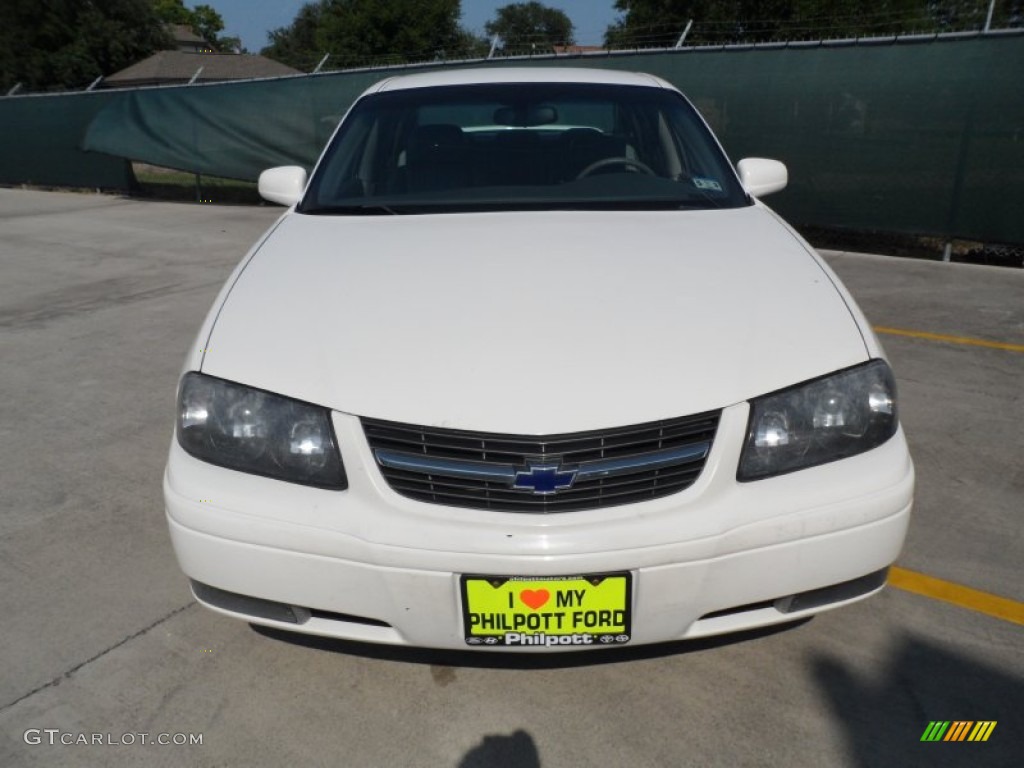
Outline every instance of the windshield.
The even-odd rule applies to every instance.
[[[524,83],[415,88],[369,95],[353,107],[330,145],[298,210],[308,214],[438,213],[470,210],[726,208],[749,204],[727,160],[692,106],[675,91],[652,87],[565,83]]]

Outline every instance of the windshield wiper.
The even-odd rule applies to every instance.
[[[313,215],[401,215],[403,211],[386,205],[378,204],[364,204],[362,205],[350,205],[320,206],[306,209],[302,209],[298,212]]]
[[[608,210],[612,211],[617,210],[639,211],[650,210],[698,210],[727,207],[723,202],[709,199],[677,199],[654,198],[650,199],[590,200],[568,201],[550,204],[551,209],[574,210]]]

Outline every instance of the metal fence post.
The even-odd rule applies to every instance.
[[[693,19],[690,19],[687,24],[681,35],[677,41],[675,48],[677,49],[681,48],[693,24]]]

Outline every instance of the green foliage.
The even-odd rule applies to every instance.
[[[211,43],[216,44],[220,41],[219,34],[224,28],[224,21],[217,11],[208,5],[198,5],[191,11],[192,19],[190,23],[196,34]]]
[[[44,3],[33,0],[4,0],[4,17],[0,27],[0,96],[19,82],[26,92],[83,88],[100,75],[108,75],[169,46],[170,42],[150,0],[94,0],[88,3],[77,0],[54,0]]]
[[[153,0],[153,7],[158,17],[163,21],[170,24],[191,24],[191,13],[189,9],[185,7],[182,0]]]
[[[496,35],[501,39],[504,52],[550,51],[553,45],[574,45],[572,21],[563,11],[547,7],[535,0],[510,4],[497,9],[497,18],[486,23],[485,30],[490,37]]]
[[[990,0],[617,0],[615,7],[625,15],[606,30],[605,39],[609,47],[666,47],[674,45],[690,19],[695,20],[686,44],[704,44],[785,40],[844,38],[953,31],[982,28]],[[997,0],[994,25],[1020,26],[1023,0]]]
[[[690,18],[706,18],[711,0],[616,0],[615,8],[626,15],[608,28],[605,34],[605,43],[610,47],[668,47],[675,43]]]
[[[219,37],[224,28],[224,21],[218,12],[209,5],[201,4],[192,9],[186,7],[183,0],[152,0],[157,16],[166,23],[185,25],[191,28],[195,34],[207,41],[214,50],[228,52],[240,49],[240,40],[236,37]]]
[[[302,7],[290,26],[272,31],[269,35],[270,45],[262,50],[262,54],[304,71],[310,71],[326,53],[330,53],[330,67],[337,68],[461,57],[476,54],[482,44],[459,27],[460,0],[317,0]]]
[[[318,45],[317,38],[323,12],[323,3],[308,3],[301,8],[290,26],[274,30],[268,33],[270,44],[262,50],[261,54],[301,70],[310,71],[323,55]]]

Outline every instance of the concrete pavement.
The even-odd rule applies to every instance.
[[[376,648],[255,630],[195,606],[172,554],[163,517],[160,478],[171,432],[178,370],[202,318],[230,270],[281,209],[158,203],[99,196],[0,189],[0,468],[0,659],[0,766],[593,766],[1011,766],[1024,754],[1024,639],[1021,626],[896,589],[795,627],[716,640],[601,654],[521,658]],[[1021,513],[1024,508],[1024,354],[888,334],[882,337],[897,374],[903,415],[918,473],[917,505],[902,566],[1021,601]],[[829,260],[876,325],[1024,344],[1024,273],[1011,270],[830,253]],[[929,720],[998,720],[985,744],[921,744]],[[202,744],[142,744],[164,734]]]

